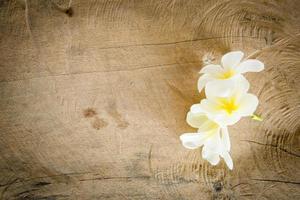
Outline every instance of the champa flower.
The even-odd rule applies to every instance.
[[[206,66],[199,72],[204,74],[198,79],[198,85],[199,93],[205,86],[205,93],[207,98],[202,100],[199,104],[193,105],[187,115],[187,123],[193,127],[198,129],[198,133],[185,133],[180,136],[183,146],[189,149],[194,149],[203,146],[202,153],[202,157],[207,160],[213,165],[215,165],[219,163],[221,156],[229,168],[233,169],[233,163],[229,153],[230,149],[230,141],[227,126],[232,125],[239,121],[243,117],[248,116],[252,116],[253,119],[261,121],[263,119],[254,114],[258,104],[258,100],[255,95],[248,93],[249,87],[249,83],[242,74],[246,72],[258,72],[264,69],[264,64],[258,60],[250,59],[241,62],[244,55],[241,51],[234,51],[224,55],[221,60],[222,66],[210,64]]]
[[[194,109],[205,113],[209,119],[217,123],[222,127],[235,124],[237,122],[243,117],[248,116],[252,116],[258,105],[258,99],[255,95],[248,93],[249,85],[248,81],[243,78],[238,79],[232,79],[224,82],[219,80],[210,82],[206,85],[205,92],[207,98],[202,100],[199,104],[194,105]]]
[[[223,158],[229,169],[233,169],[233,163],[231,157],[229,153],[230,149],[230,141],[228,133],[227,127],[223,127],[221,128],[218,124],[211,120],[207,118],[206,114],[202,112],[197,107],[192,106],[190,111],[187,115],[187,123],[191,126],[198,129],[198,133],[186,133],[181,135],[180,138],[182,142],[183,146],[189,149],[195,149],[203,146],[202,153],[202,157],[208,161],[213,165],[217,165],[220,160],[220,156]]]
[[[212,81],[215,80],[227,80],[235,77],[236,78],[241,77],[243,73],[250,72],[258,72],[263,70],[264,68],[264,64],[258,60],[254,59],[248,59],[241,62],[242,58],[244,57],[244,53],[240,51],[233,51],[224,55],[221,60],[221,65],[210,64],[203,67],[199,73],[203,73],[203,75],[199,78],[198,83],[198,89],[200,93],[207,83]]]

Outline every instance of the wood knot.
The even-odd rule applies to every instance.
[[[73,8],[72,7],[68,7],[70,8],[66,9],[65,13],[70,17],[72,17],[74,13]]]
[[[219,182],[217,182],[213,184],[213,187],[216,192],[220,192],[223,188],[222,184]]]
[[[84,117],[86,118],[90,118],[95,116],[96,114],[97,116],[97,112],[92,108],[88,108],[84,110],[83,113]]]

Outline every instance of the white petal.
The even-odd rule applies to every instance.
[[[218,97],[227,97],[231,95],[236,87],[236,83],[235,79],[227,79],[225,80],[214,80],[207,83],[205,90],[206,97],[209,99],[209,98]]]
[[[222,64],[222,66],[226,69],[232,68],[233,69],[239,64],[242,59],[244,55],[244,53],[240,51],[234,51],[230,52],[224,55],[221,60]]]
[[[240,114],[242,116],[251,116],[255,111],[258,105],[258,99],[255,95],[246,93],[248,94],[245,94],[241,97],[239,102],[238,103],[239,107],[238,114]]]
[[[217,165],[219,163],[220,159],[219,154],[204,146],[202,150],[202,155],[203,159],[207,160],[209,163],[213,165]]]
[[[208,99],[205,99],[201,100],[200,106],[201,106],[202,111],[206,113],[208,117],[209,119],[211,115],[216,115],[224,113],[224,111],[219,109],[218,108],[219,104],[218,104],[216,99],[212,98]]]
[[[219,65],[209,64],[211,65],[207,65],[202,68],[199,73],[206,73],[210,74],[219,73],[223,71],[222,67]]]
[[[226,164],[231,171],[233,168],[233,163],[232,159],[230,155],[227,151],[224,151],[221,155],[223,158]]]
[[[216,123],[208,119],[207,120],[207,121],[201,125],[198,129],[198,132],[201,133],[205,133],[208,137],[208,139],[214,135],[219,133],[220,131],[220,126]]]
[[[219,131],[220,133],[220,128],[217,133],[216,131],[216,134],[212,135],[210,136],[212,137],[208,137],[206,141],[205,140],[204,148],[207,148],[216,153],[217,153],[221,152],[222,148],[222,145],[220,136]]]
[[[205,114],[201,113],[199,114],[198,112],[197,114],[190,112],[188,112],[186,120],[188,124],[194,128],[198,128],[202,126],[202,125],[208,121],[208,119]]]
[[[228,97],[238,93],[246,93],[249,89],[250,85],[247,79],[242,75],[239,74],[229,79],[219,80],[215,80],[208,82],[205,89],[205,93],[207,98],[218,97]]]
[[[225,127],[221,129],[222,136],[221,139],[224,146],[227,151],[230,151],[231,146],[230,141],[228,130],[228,129],[229,128]]]
[[[194,114],[203,113],[203,111],[200,104],[195,104],[191,106],[190,111]]]
[[[250,86],[249,82],[248,81],[243,75],[236,75],[238,76],[234,77],[235,82],[236,81],[235,85],[236,83],[236,89],[235,93],[245,93],[249,90]]]
[[[180,140],[181,140],[184,147],[190,149],[195,149],[201,146],[202,146],[205,141],[206,136],[205,134],[197,133],[185,133],[180,136]]]
[[[198,128],[198,132],[212,134],[218,132],[220,127],[214,122],[210,120],[204,112],[190,112],[192,111],[188,112],[186,120],[189,125],[195,128]],[[196,107],[197,108],[199,104],[195,104],[194,107],[194,108]]]
[[[220,125],[222,127],[223,127],[235,124],[236,123],[241,119],[241,115],[234,113],[230,115],[229,115],[226,113],[222,114],[212,116],[214,115],[208,115],[210,119],[214,121]]]
[[[198,91],[201,92],[202,90],[209,81],[213,80],[213,78],[208,74],[204,74],[198,79],[197,88],[198,86]]]
[[[232,125],[236,123],[240,120],[241,116],[239,114],[233,113],[230,115],[224,110],[219,108],[218,109],[219,105],[215,100],[207,99],[205,99],[201,101],[201,106],[203,110],[206,114],[209,119],[217,123],[219,126],[224,127],[230,125]]]
[[[263,70],[264,69],[264,65],[261,61],[254,59],[249,59],[247,60],[246,60],[239,64],[239,65],[236,69],[239,73],[252,72],[259,72]]]

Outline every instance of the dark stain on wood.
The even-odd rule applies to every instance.
[[[117,123],[117,127],[121,129],[126,129],[129,125],[129,124],[126,120],[117,109],[116,102],[110,102],[107,111],[109,115],[113,117],[113,118],[116,122]]]
[[[89,118],[93,117],[97,115],[97,111],[96,113],[95,109],[91,108],[88,108],[84,110],[83,113],[83,114],[85,118]]]
[[[101,118],[95,117],[95,119],[92,123],[92,127],[97,130],[101,130],[99,129],[106,127],[108,124],[105,120]]]

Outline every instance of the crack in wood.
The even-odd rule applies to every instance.
[[[80,181],[84,181],[99,180],[126,180],[124,181],[131,179],[149,179],[152,177],[148,176],[118,176],[120,177],[116,176],[118,177],[101,177],[97,178],[83,179],[78,180]]]
[[[300,182],[294,181],[283,180],[271,179],[260,179],[252,178],[254,179],[250,179],[252,180],[264,182],[272,182],[279,183],[294,184],[299,185],[300,183]]]
[[[158,43],[151,43],[135,44],[129,45],[117,46],[107,47],[97,48],[100,49],[108,49],[123,48],[133,47],[156,46],[171,45],[175,45],[177,44],[193,42],[202,41],[218,39],[233,38],[243,38],[258,39],[258,37],[250,36],[220,36],[218,37],[213,37],[201,38],[186,40],[176,41],[172,42]]]
[[[137,67],[135,68],[127,69],[123,67],[125,69],[99,70],[83,72],[62,73],[60,74],[53,74],[45,76],[41,76],[29,78],[21,79],[17,79],[10,81],[0,81],[0,83],[7,83],[12,82],[29,80],[41,78],[56,77],[73,75],[88,74],[102,73],[119,72],[125,72],[142,70],[147,69],[152,69],[164,67],[171,67],[175,65],[178,66],[178,65],[195,64],[199,64],[199,62],[191,62],[179,63],[178,62],[174,63],[165,64],[151,65],[146,66],[140,65],[132,65]],[[122,66],[112,66],[115,67],[122,68]],[[140,67],[141,66],[143,67]]]
[[[282,151],[288,154],[299,158],[300,156],[300,155],[297,154],[293,152],[287,150],[283,148],[273,144],[269,144],[261,143],[256,141],[248,140],[240,140],[242,141],[251,143],[260,145],[267,146],[275,148],[277,148],[277,149]]]

